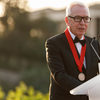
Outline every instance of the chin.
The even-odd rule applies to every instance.
[[[78,35],[80,38],[86,33],[78,33]]]
[[[86,33],[83,31],[81,32],[79,32],[79,34],[84,35]]]

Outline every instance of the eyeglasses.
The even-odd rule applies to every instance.
[[[75,22],[81,22],[82,20],[83,19],[85,23],[89,23],[91,20],[91,18],[87,16],[85,17],[78,16],[72,17],[73,16],[69,16],[67,17],[73,18]]]

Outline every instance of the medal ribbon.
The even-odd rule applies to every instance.
[[[80,72],[82,72],[82,68],[84,60],[86,49],[86,44],[83,46],[82,47],[81,52],[80,59],[79,59],[75,46],[71,37],[69,33],[68,29],[66,29],[65,32],[66,37],[68,41],[70,47],[73,55],[76,63]]]

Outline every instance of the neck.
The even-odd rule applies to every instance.
[[[83,35],[77,35],[76,34],[77,38],[81,39]]]
[[[69,32],[70,32],[79,39],[83,39],[81,38],[85,35],[80,34],[78,35],[79,34],[74,34],[74,32],[72,32],[68,27]]]

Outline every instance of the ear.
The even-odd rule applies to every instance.
[[[66,15],[65,20],[65,22],[68,26],[69,24],[68,17]]]
[[[66,24],[68,24],[68,17],[66,15],[65,20]]]

